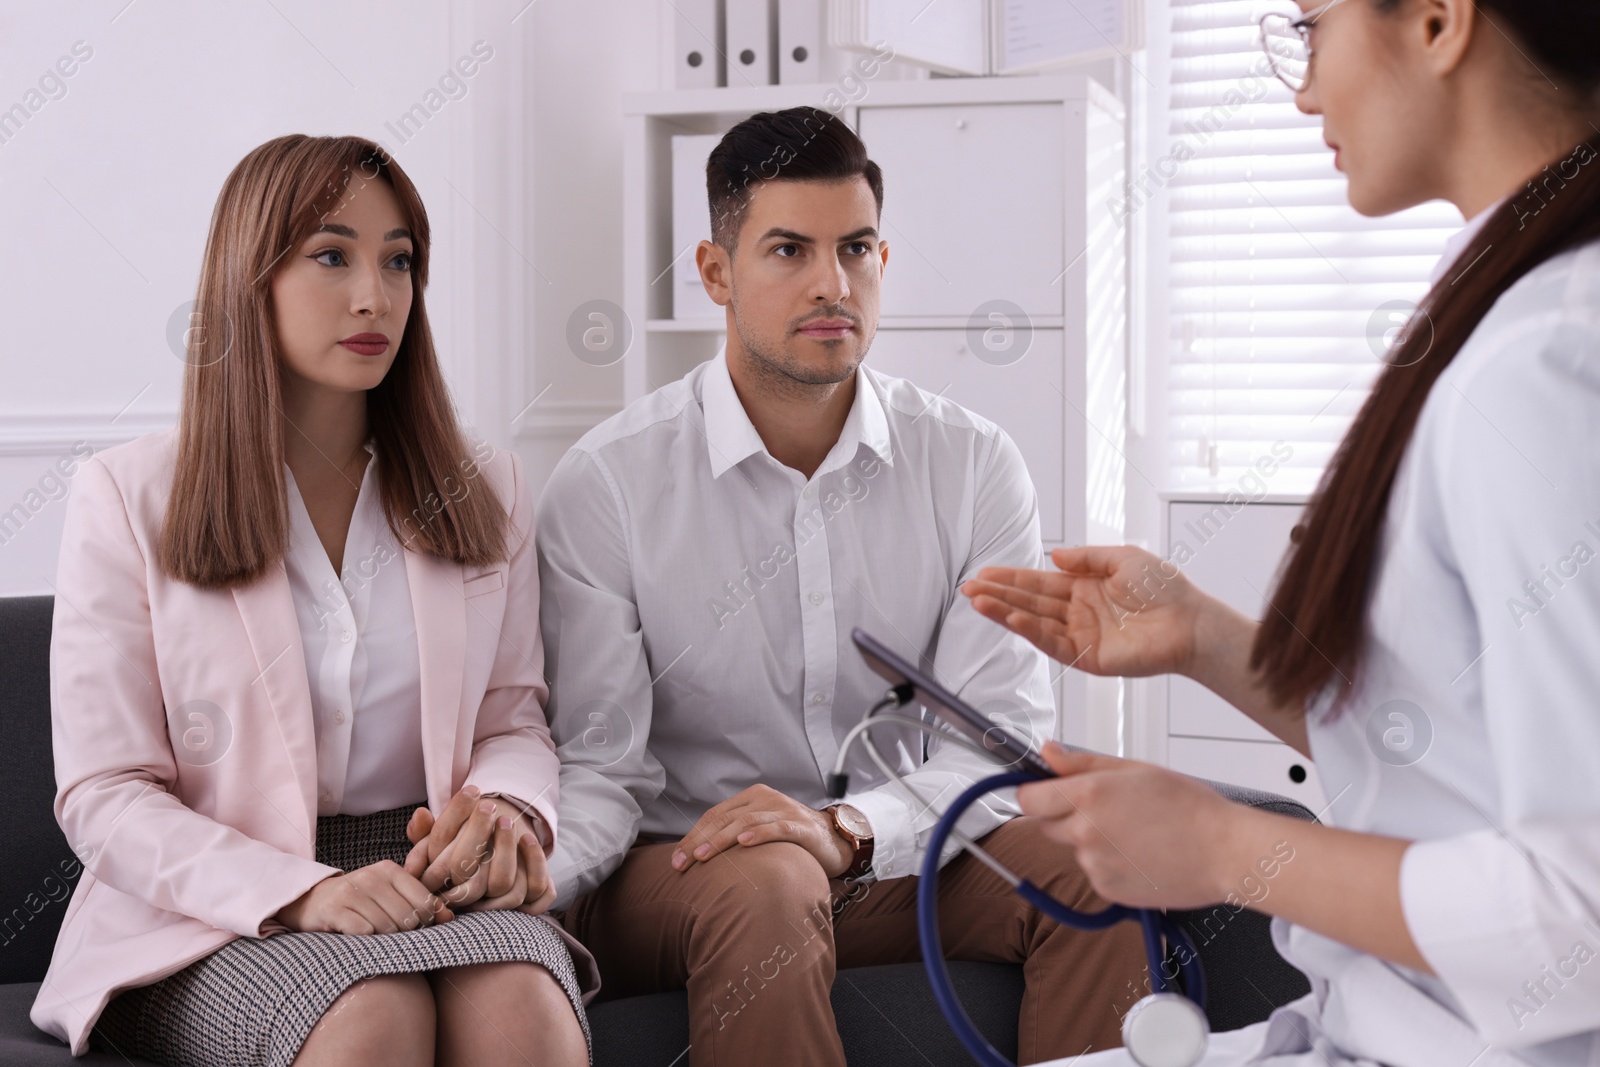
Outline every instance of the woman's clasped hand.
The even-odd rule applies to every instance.
[[[477,788],[469,785],[455,795],[437,820],[425,806],[416,809],[406,829],[413,846],[402,865],[387,859],[323,880],[277,914],[280,921],[292,930],[358,934],[391,933],[452,920],[456,911],[512,909],[535,915],[545,913],[556,898],[556,888],[549,876],[539,831],[533,819],[505,798],[482,798]]]
[[[548,873],[538,818],[505,797],[483,798],[476,787],[468,785],[453,797],[436,820],[426,806],[416,809],[406,831],[414,846],[403,869],[455,910],[513,909],[536,915],[546,912],[556,898],[556,888]]]

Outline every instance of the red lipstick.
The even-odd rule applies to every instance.
[[[387,348],[389,344],[388,338],[384,334],[372,332],[365,332],[356,334],[341,340],[339,344],[360,355],[373,356],[382,354]]]

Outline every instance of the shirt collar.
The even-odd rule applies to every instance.
[[[717,478],[753,454],[766,453],[766,448],[735,391],[727,365],[725,345],[708,365],[702,384],[702,402],[712,477]],[[888,423],[880,398],[862,365],[857,369],[855,396],[838,441],[817,473],[823,473],[849,462],[862,444],[866,445],[886,463],[892,463],[892,450]]]
[[[1447,239],[1443,252],[1430,273],[1429,282],[1430,286],[1438,283],[1451,269],[1467,246],[1476,236],[1496,210],[1506,201],[1504,197],[1465,222],[1461,228]]]
[[[717,478],[753,454],[765,451],[765,446],[737,396],[727,367],[724,347],[708,366],[702,385],[702,401],[712,478]]]

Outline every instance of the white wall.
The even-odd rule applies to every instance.
[[[249,149],[281,133],[356,133],[383,142],[416,182],[434,224],[434,267],[427,298],[438,345],[463,418],[494,444],[521,448],[535,492],[566,445],[621,400],[619,369],[584,366],[564,349],[564,320],[569,309],[594,296],[620,298],[620,92],[655,87],[658,51],[655,0],[450,0],[281,0],[241,3],[106,0],[69,5],[0,2],[0,109],[23,108],[0,124],[0,583],[0,596],[50,591],[66,495],[56,470],[74,468],[74,456],[174,423],[183,364],[168,342],[169,322],[193,296],[209,215],[225,175]],[[471,77],[439,84],[479,40],[494,52]],[[402,131],[399,118],[418,103],[431,110],[425,124]],[[77,42],[80,57],[68,78],[50,73]],[[548,385],[541,398],[512,428],[512,418]]]
[[[659,89],[661,0],[540,0],[530,11],[535,60],[530,69],[533,232],[536,268],[525,289],[533,356],[528,379],[519,385],[510,415],[518,416],[512,430],[536,493],[563,452],[587,429],[621,407],[623,363],[598,368],[576,358],[566,339],[567,320],[581,304],[599,298],[622,304],[622,94]]]

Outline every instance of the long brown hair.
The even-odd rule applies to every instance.
[[[1337,673],[1350,683],[1356,677],[1375,560],[1396,473],[1431,388],[1496,301],[1518,280],[1547,259],[1600,236],[1600,137],[1598,133],[1548,165],[1497,209],[1426,297],[1403,330],[1371,392],[1334,455],[1311,500],[1307,518],[1276,583],[1249,659],[1275,701],[1301,707]],[[1600,5],[1591,0],[1481,0],[1477,6],[1511,31],[1539,68],[1560,83],[1566,92],[1592,99],[1600,79],[1600,57],[1592,45],[1600,36]],[[1378,8],[1395,8],[1397,0],[1378,0]]]
[[[410,179],[380,146],[363,138],[290,135],[267,142],[250,152],[225,180],[213,213],[188,337],[175,476],[159,544],[159,563],[169,575],[199,587],[224,588],[250,583],[283,557],[289,542],[280,371],[270,292],[272,273],[361,183],[385,181],[395,194],[413,239],[411,308],[393,364],[381,383],[367,393],[367,408],[387,521],[403,545],[466,564],[487,565],[506,558],[506,511],[498,496],[478,481],[479,469],[457,422],[435,353],[423,297],[428,275],[430,229],[425,209]]]

